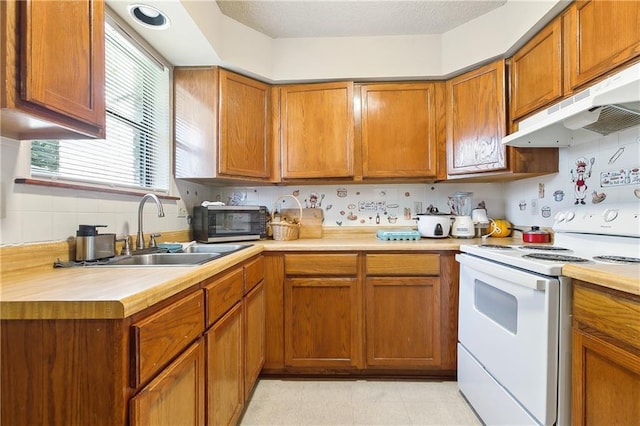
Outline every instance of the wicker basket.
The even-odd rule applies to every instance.
[[[273,216],[270,224],[272,231],[274,240],[283,241],[295,240],[299,238],[300,228],[301,226],[300,221],[302,217],[302,207],[298,199],[291,195],[285,195],[276,199],[274,210],[274,215],[277,208],[277,201],[285,197],[289,197],[294,199],[298,206],[299,210],[299,214],[298,223],[290,223],[285,221],[273,222]]]

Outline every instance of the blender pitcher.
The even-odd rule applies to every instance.
[[[475,238],[475,226],[471,217],[472,205],[472,192],[455,192],[449,199],[449,205],[452,212],[455,216],[451,231],[451,235],[456,238]]]

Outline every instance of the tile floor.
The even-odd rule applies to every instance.
[[[261,425],[437,425],[477,425],[481,424],[458,390],[456,382],[422,381],[346,380],[287,380],[261,379],[255,389],[240,424],[244,426]]]

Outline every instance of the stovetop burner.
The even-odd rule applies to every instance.
[[[555,246],[533,245],[525,245],[517,247],[524,250],[545,251],[571,251],[570,249],[562,247]]]
[[[491,249],[502,250],[513,250],[513,247],[507,245],[489,244],[481,244],[477,246],[479,247]]]
[[[524,258],[554,261],[570,263],[582,263],[589,262],[589,260],[583,258],[572,256],[563,255],[550,253],[534,253],[532,254],[528,254],[521,256]]]
[[[640,263],[640,258],[620,256],[604,255],[599,256],[594,256],[593,259],[599,261],[608,263],[621,264],[636,264]]]

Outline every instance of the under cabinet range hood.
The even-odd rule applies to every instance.
[[[566,147],[588,139],[587,136],[596,134],[605,135],[640,125],[640,63],[638,63],[546,109],[520,122],[518,131],[503,138],[502,143],[509,146],[526,147]]]

